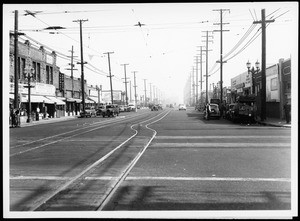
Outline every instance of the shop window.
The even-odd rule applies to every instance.
[[[41,67],[40,63],[37,63],[36,72],[36,78],[37,82],[41,82]]]
[[[278,84],[277,78],[273,78],[272,80],[271,78],[271,91],[273,91],[278,90],[278,86],[277,82]]]
[[[49,78],[50,82],[48,83],[53,84],[53,67],[50,67],[50,80]]]
[[[50,78],[49,74],[50,74],[49,66],[46,66],[46,84],[49,84],[49,76]]]
[[[35,79],[36,81],[36,76],[37,72],[36,67],[37,67],[36,62],[34,62],[33,60],[32,65],[34,71]]]

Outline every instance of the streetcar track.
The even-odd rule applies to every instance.
[[[124,120],[129,120],[135,117],[139,117],[140,116],[144,114],[142,114],[137,116],[135,115],[132,117],[126,119],[122,119],[117,121],[113,121],[103,125],[99,125],[96,127],[87,131],[85,130],[82,132],[74,134],[70,136],[64,137],[60,139],[56,139],[55,141],[49,142],[35,147],[27,149],[23,151],[17,152],[10,155],[10,157],[16,156],[33,150],[46,146],[68,139],[74,137],[78,135],[84,134],[95,130],[99,129],[115,124],[122,122],[126,121]],[[56,137],[80,130],[89,128],[90,127],[85,127],[83,128],[77,129],[70,132],[65,132],[67,133],[60,134],[42,139],[40,141],[49,139],[55,137]],[[30,143],[30,144],[34,143],[34,142]],[[23,147],[25,146],[24,144]],[[96,125],[92,125],[94,126]],[[34,141],[36,142],[38,141]],[[29,145],[28,143],[27,145]]]
[[[120,122],[124,120],[127,120],[132,118],[141,116],[147,114],[147,113],[148,112],[137,115],[129,116],[127,118],[123,118],[109,119],[104,122],[102,121],[97,122],[87,125],[89,126],[84,126],[85,124],[81,125],[85,127],[83,127],[73,130],[62,133],[47,137],[36,140],[21,144],[14,146],[9,147],[12,149],[19,147],[25,146],[31,144],[45,140],[54,138],[60,136],[70,133],[75,132],[79,130],[86,129],[90,127],[96,126],[100,126],[95,124],[100,124],[105,125],[110,124],[113,120],[114,124],[116,122]]]
[[[152,141],[155,137],[157,133],[155,130],[148,127],[149,125],[154,123],[162,119],[171,112],[169,110],[164,116],[144,126],[146,127],[146,128],[151,130],[154,132],[151,138],[142,151],[138,153],[138,154],[131,162],[121,174],[118,178],[113,187],[105,197],[105,199],[104,200],[96,210],[100,210],[101,211],[110,200],[111,199],[113,195],[129,173],[139,159],[146,150]]]
[[[138,123],[132,124],[130,128],[135,131],[135,133],[116,147],[104,156],[99,159],[87,167],[82,171],[78,174],[70,179],[63,185],[55,191],[45,199],[44,199],[42,203],[36,206],[31,210],[34,211],[46,210],[47,206],[47,202],[48,202],[68,187],[73,183],[80,179],[85,174],[91,170],[111,156],[112,154],[123,146],[132,139],[137,136],[138,132],[138,131],[133,128],[134,126],[141,125],[141,124],[151,120],[154,118],[156,118],[165,113],[165,111],[153,117]],[[125,180],[124,179],[134,165],[142,154],[153,140],[156,134],[156,131],[152,129],[147,127],[149,125],[153,123],[159,121],[157,120],[146,125],[146,129],[147,128],[151,130],[155,132],[154,133],[152,137],[148,143],[147,143],[142,152],[139,152],[139,153],[129,165],[122,173],[122,176],[117,181],[115,185],[112,189],[112,190],[116,189],[116,185],[120,183],[121,179]],[[111,196],[111,190],[105,198],[106,199],[108,199],[108,196]],[[170,111],[169,111],[161,118],[159,118],[159,120],[166,116]],[[101,205],[104,205],[102,201],[99,207],[100,209]],[[94,128],[91,130],[95,130],[100,128]],[[72,135],[72,137],[78,135],[80,134],[75,134],[77,135]]]

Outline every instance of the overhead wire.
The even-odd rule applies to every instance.
[[[229,52],[225,54],[223,58],[225,59],[227,57],[235,51],[245,40],[251,33],[254,29],[256,26],[256,24],[251,24],[251,25],[242,37],[237,43]]]

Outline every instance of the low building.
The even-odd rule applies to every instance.
[[[31,120],[38,120],[41,118],[65,116],[64,115],[65,102],[57,99],[56,92],[56,88],[58,85],[59,68],[56,64],[56,54],[54,51],[50,52],[45,50],[43,46],[39,47],[32,45],[30,41],[26,40],[24,42],[18,41],[18,79],[20,104],[21,122],[25,120],[28,116],[29,104],[28,94],[29,90],[24,87],[28,86],[28,81],[32,87],[30,95],[31,109]],[[13,103],[14,97],[14,38],[12,34],[10,37],[10,69],[9,73],[10,85],[10,103]]]
[[[270,66],[266,68],[266,117],[273,118],[277,118],[284,119],[283,106],[286,102],[291,102],[291,60],[289,59],[285,60],[280,58],[279,63]],[[232,101],[235,102],[237,96],[242,95],[248,95],[254,93],[256,97],[257,115],[260,116],[261,106],[261,87],[262,89],[261,71],[253,73],[253,77],[251,72],[245,72],[231,79],[231,93]]]

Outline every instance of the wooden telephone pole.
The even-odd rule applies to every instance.
[[[261,121],[262,121],[266,120],[266,23],[274,22],[276,20],[266,20],[265,17],[265,9],[262,9],[261,14],[262,20],[260,21],[254,21],[253,24],[257,24],[259,23],[261,24],[262,32],[262,53],[261,72],[262,85],[261,92]]]
[[[225,62],[223,62],[223,32],[226,31],[230,31],[228,30],[223,30],[223,24],[230,24],[228,23],[223,23],[222,19],[224,10],[225,11],[231,11],[228,9],[217,9],[212,11],[220,11],[220,23],[214,23],[214,25],[220,25],[220,30],[213,30],[215,31],[219,31],[220,33],[220,61],[217,61],[217,63],[220,63],[220,101],[222,105],[223,103],[223,80],[222,82],[223,74],[223,63],[227,63]]]
[[[87,64],[87,62],[84,62],[83,59],[83,48],[82,31],[82,22],[89,21],[87,20],[88,19],[84,20],[80,19],[82,20],[77,20],[72,22],[79,22],[80,26],[80,40],[81,56],[81,62],[77,62],[77,64],[81,64],[81,82],[82,98],[82,108],[84,114],[85,112],[85,98],[84,81],[84,64]]]

